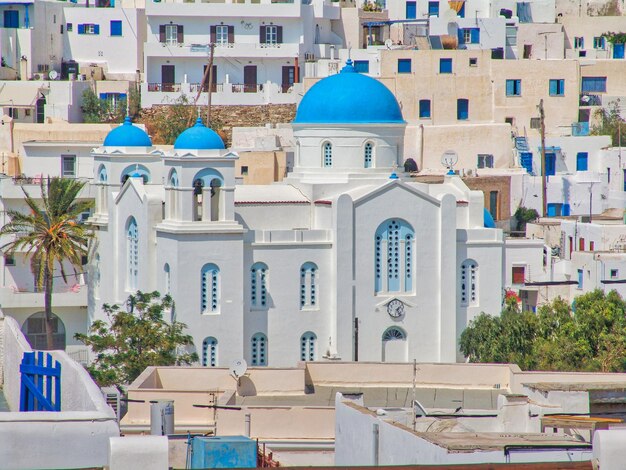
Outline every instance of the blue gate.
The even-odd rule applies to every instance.
[[[61,411],[61,365],[58,361],[54,361],[51,354],[38,351],[36,352],[25,352],[20,366],[21,378],[20,405],[20,411]]]

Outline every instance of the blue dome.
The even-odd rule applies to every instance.
[[[145,131],[138,127],[133,125],[129,117],[127,116],[124,121],[124,123],[109,132],[106,137],[103,144],[104,146],[121,147],[131,147],[135,146],[142,147],[148,147],[152,146],[151,139]]]
[[[396,99],[390,90],[377,80],[357,72],[353,66],[350,58],[339,74],[327,77],[315,84],[303,97],[297,111],[293,124],[312,123],[348,123],[357,124],[380,123],[389,123],[404,124],[401,110]]]
[[[497,228],[497,227],[493,218],[490,212],[485,208],[484,209],[484,213],[483,217],[484,221],[484,227],[487,228]]]
[[[224,143],[220,136],[215,131],[203,125],[202,120],[199,116],[193,127],[187,129],[179,135],[174,144],[174,149],[201,150],[225,149]]]

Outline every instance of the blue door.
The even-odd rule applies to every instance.
[[[14,10],[5,10],[4,13],[4,27],[7,28],[18,28],[19,26],[19,15],[18,11]]]
[[[551,176],[555,175],[556,160],[556,156],[555,153],[546,153],[545,156],[545,172],[546,176]]]
[[[576,162],[576,171],[587,171],[588,169],[588,153],[586,152],[579,152],[577,153]]]
[[[407,1],[406,4],[406,19],[416,19],[416,1]]]
[[[613,58],[616,59],[624,59],[625,55],[625,47],[624,43],[615,43],[613,47]]]

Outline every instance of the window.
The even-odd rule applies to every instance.
[[[317,307],[317,278],[318,276],[317,267],[314,263],[308,262],[301,265],[300,276],[300,308],[313,308]]]
[[[164,266],[164,291],[166,295],[170,295],[171,291],[171,284],[170,267],[168,263],[167,262]]]
[[[243,166],[242,164],[241,169],[241,175],[243,176],[247,176],[249,171],[249,167],[247,166]]]
[[[122,21],[118,20],[111,20],[110,23],[110,36],[122,36]]]
[[[398,59],[397,66],[397,73],[411,73],[411,59]]]
[[[589,244],[589,251],[595,251],[595,243],[594,241],[590,241]]]
[[[72,32],[73,30],[73,23],[67,23],[66,26],[66,31],[68,32]]]
[[[539,118],[530,118],[530,128],[533,129],[540,129],[541,123],[541,119]]]
[[[458,99],[457,102],[457,120],[468,120],[469,116],[469,100],[467,99]]]
[[[262,308],[267,306],[267,277],[268,267],[263,263],[255,263],[251,268],[250,274],[251,276],[251,306],[254,308]]]
[[[460,297],[462,306],[472,306],[477,304],[477,290],[478,264],[473,260],[465,260],[461,266],[461,293]]]
[[[477,168],[493,168],[494,164],[494,158],[492,154],[478,154],[477,159]]]
[[[578,280],[577,289],[582,289],[583,287],[583,271],[582,269],[578,269],[577,272],[577,276]]]
[[[424,100],[419,100],[419,118],[422,119],[430,119],[431,117],[431,101],[426,99]]]
[[[31,116],[31,111],[32,110],[28,109],[23,110],[25,111],[25,116]]]
[[[461,2],[461,6],[459,10],[458,8],[457,15],[460,18],[464,18],[465,16],[465,2]]]
[[[62,177],[67,178],[74,178],[76,175],[76,155],[62,155]]]
[[[201,313],[215,313],[218,311],[219,303],[219,268],[214,264],[210,263],[203,266],[201,273]]]
[[[429,1],[428,4],[428,17],[433,16],[438,17],[439,15],[439,1]]]
[[[230,43],[229,42],[229,27],[225,25],[219,25],[215,27],[215,43],[218,44],[222,45]]]
[[[372,143],[368,142],[367,142],[364,147],[364,168],[371,168],[372,164],[373,147]]]
[[[45,312],[38,312],[27,318],[22,327],[22,332],[26,336],[30,346],[34,349],[43,350],[47,349],[47,342],[46,325]],[[52,318],[53,349],[65,350],[66,342],[66,330],[63,322],[58,316],[53,313]]]
[[[551,152],[545,154],[545,170],[546,176],[554,176],[556,173],[556,154]]]
[[[588,153],[586,152],[578,152],[576,158],[576,171],[587,171],[588,169]]]
[[[8,116],[14,119],[18,119],[19,117],[19,113],[18,108],[17,108],[12,107],[8,108]]]
[[[577,49],[584,49],[584,37],[574,37],[574,48]]]
[[[267,366],[267,337],[262,333],[257,333],[252,336],[251,343],[251,366]]]
[[[521,80],[519,79],[510,79],[506,80],[506,96],[521,96]]]
[[[138,257],[139,245],[138,228],[136,220],[131,216],[127,224],[127,290],[133,291],[137,290],[138,268]]]
[[[598,49],[603,50],[605,49],[605,38],[602,36],[598,37],[594,37],[594,46],[593,44],[594,49]]]
[[[329,142],[327,142],[323,144],[323,166],[326,167],[331,167],[332,165],[332,144]]]
[[[354,63],[354,67],[356,72],[361,73],[369,73],[369,61],[367,60],[355,60]]]
[[[480,28],[460,28],[458,31],[458,39],[459,45],[468,44],[480,44]]]
[[[19,28],[19,12],[16,10],[4,10],[4,22],[3,24],[4,28]]]
[[[473,58],[469,58],[469,66],[472,67],[477,66],[478,59],[474,57]]]
[[[417,10],[417,6],[416,1],[406,1],[405,7],[406,19],[416,19]]]
[[[585,239],[582,237],[580,237],[579,240],[579,247],[578,251],[585,251]]]
[[[15,266],[15,259],[13,255],[7,255],[4,255],[4,265],[7,266]]]
[[[218,342],[216,338],[212,337],[208,337],[203,340],[202,357],[202,365],[206,367],[217,367],[217,350]]]
[[[450,58],[440,58],[440,62],[439,71],[440,74],[448,74],[452,73],[452,59]]]
[[[123,93],[111,92],[113,93],[100,93],[99,95],[100,99],[107,102],[108,106],[111,111],[116,112],[120,109],[120,105],[123,109],[126,107],[127,95]]]
[[[277,44],[278,42],[278,27],[274,25],[270,25],[265,27],[266,34],[265,44]]]
[[[550,96],[563,96],[564,94],[564,79],[550,79],[549,82],[549,92]]]
[[[615,279],[618,278],[619,273],[618,269],[611,269],[610,272],[610,277],[611,279]]]
[[[525,266],[513,266],[512,269],[512,283],[515,284],[524,284],[525,282]]]
[[[412,227],[404,221],[399,219],[390,219],[380,224],[375,235],[375,292],[409,292],[413,290],[413,262],[414,232]]]
[[[382,342],[397,340],[406,340],[406,336],[405,332],[401,329],[396,327],[390,327],[383,333],[382,338]]]
[[[581,92],[606,92],[606,87],[607,77],[582,77]]]
[[[99,25],[97,24],[79,24],[78,27],[78,34],[100,35],[99,34]]]
[[[317,338],[315,334],[311,332],[305,332],[301,337],[301,342],[300,340],[301,348],[301,361],[316,361],[316,342]]]
[[[184,29],[182,25],[171,24],[159,25],[159,41],[166,44],[173,45],[180,44],[184,43]]]

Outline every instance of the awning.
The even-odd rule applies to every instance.
[[[18,81],[13,82],[4,82],[0,87],[0,107],[5,107],[26,108],[35,107],[37,99],[40,97],[41,93],[42,84],[38,83]]]

